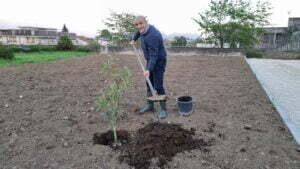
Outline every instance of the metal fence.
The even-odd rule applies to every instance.
[[[278,51],[300,51],[300,32],[298,36],[298,33],[291,37],[285,36],[277,36],[276,39],[271,38],[267,38],[263,39],[257,47],[259,48],[271,50]]]

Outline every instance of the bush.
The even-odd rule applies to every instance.
[[[244,52],[247,58],[263,58],[263,51],[260,49],[248,48],[250,49],[245,49]]]
[[[40,52],[41,50],[40,46],[38,45],[32,45],[28,46],[25,47],[29,48],[29,51],[32,52]]]
[[[56,46],[44,45],[40,45],[40,51],[48,51],[49,52],[58,50],[56,48]]]
[[[31,52],[32,51],[31,48],[25,47],[18,47],[17,49],[16,47],[16,52]]]
[[[10,59],[8,60],[14,59],[14,54],[12,50],[6,46],[5,46],[0,43],[0,58],[5,59]]]
[[[29,52],[30,50],[30,49],[24,46],[18,45],[11,45],[7,46],[15,53],[22,52]]]
[[[87,48],[91,51],[96,52],[100,52],[100,44],[96,41],[94,41],[90,43],[87,45]]]
[[[76,49],[76,51],[81,52],[89,52],[92,50],[86,46],[77,46]]]
[[[44,45],[10,45],[9,47],[12,51],[16,53],[21,52],[33,52],[50,51],[56,51],[56,46]]]
[[[70,36],[65,35],[60,37],[57,45],[57,49],[60,50],[71,50],[75,49],[75,47],[72,42],[70,38],[68,37]]]

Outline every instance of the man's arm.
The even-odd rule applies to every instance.
[[[138,30],[134,35],[132,39],[133,41],[137,41],[137,40],[140,36],[140,32]]]

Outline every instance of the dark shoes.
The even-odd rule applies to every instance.
[[[166,101],[160,101],[160,108],[159,119],[161,119],[161,120],[166,118],[168,115],[166,107]]]
[[[160,112],[158,116],[160,120],[165,119],[168,115],[166,107],[166,101],[161,101],[159,102],[160,106]],[[151,101],[148,100],[144,107],[140,110],[140,113],[144,113],[152,111],[154,111],[154,103],[155,102]]]
[[[152,111],[154,111],[154,102],[152,101],[147,101],[147,102],[144,107],[140,110],[140,113],[144,113]]]

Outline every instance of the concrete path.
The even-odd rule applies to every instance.
[[[300,60],[283,60],[261,59],[248,59],[247,61],[266,92],[274,105],[280,114],[282,118],[290,130],[298,144],[300,144]]]

